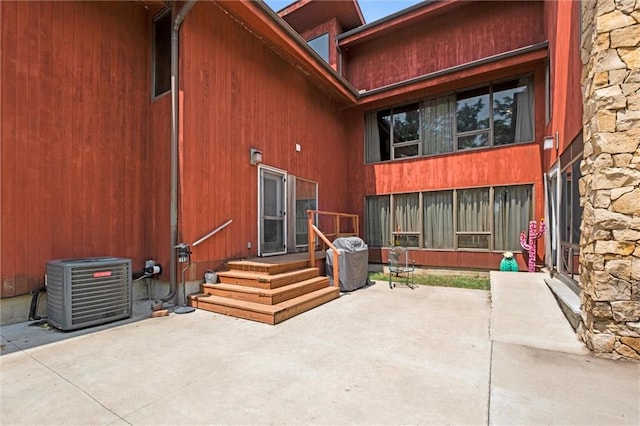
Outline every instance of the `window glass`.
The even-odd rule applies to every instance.
[[[419,246],[420,220],[419,193],[413,193],[411,194],[405,194],[395,195],[393,199],[394,203],[394,245],[411,246],[415,247]]]
[[[457,97],[456,108],[456,118],[457,132],[461,133],[480,130],[489,128],[490,124],[490,117],[489,88],[486,87],[459,93]]]
[[[391,109],[380,111],[377,114],[377,123],[376,123],[379,141],[380,159],[382,161],[390,160],[391,158],[390,146],[391,134]]]
[[[494,249],[504,251],[517,251],[521,250],[519,238],[521,231],[528,232],[528,226],[531,216],[532,185],[522,185],[516,186],[496,187],[494,190]]]
[[[317,210],[317,200],[316,196],[317,190],[317,182],[308,181],[298,178],[295,182],[296,227],[295,231],[296,239],[296,246],[308,246],[308,223],[307,210]]]
[[[494,145],[501,145],[527,141],[531,141],[533,137],[532,108],[530,90],[528,83],[528,79],[520,79],[494,85],[493,108]]]
[[[417,103],[399,107],[393,108],[393,135],[394,143],[406,142],[419,140],[419,104]]]
[[[459,248],[489,249],[489,240],[490,236],[489,221],[490,212],[489,203],[489,192],[488,188],[457,190],[458,205],[457,226],[457,239]]]
[[[325,33],[308,41],[309,46],[320,56],[327,62],[329,62],[329,33]]]
[[[154,21],[154,34],[153,57],[154,65],[153,84],[154,96],[158,96],[171,90],[171,14],[169,11]]]
[[[453,151],[453,121],[455,118],[453,106],[455,101],[455,96],[446,96],[444,97],[429,99],[423,102],[422,113],[422,117],[423,129],[422,133],[423,141],[423,153],[426,155],[445,153]]]
[[[479,133],[479,134],[464,136],[458,138],[458,149],[461,150],[483,147],[489,146],[489,136],[488,132]]]
[[[425,247],[435,249],[451,249],[454,247],[453,242],[454,233],[453,220],[453,191],[440,191],[436,192],[427,192],[423,194],[424,211],[423,218],[423,234]]]
[[[391,245],[391,236],[390,231],[391,227],[390,220],[390,196],[372,196],[366,198],[366,203],[365,220],[367,244],[373,247],[383,247]]]

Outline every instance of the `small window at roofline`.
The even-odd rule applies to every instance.
[[[329,33],[324,33],[312,39],[308,40],[309,46],[328,63],[329,61]]]
[[[154,20],[153,57],[153,96],[157,97],[171,90],[171,27],[172,15],[170,9]]]

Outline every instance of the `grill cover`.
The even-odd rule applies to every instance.
[[[333,243],[338,251],[339,256],[338,260],[339,272],[339,283],[341,291],[353,291],[366,285],[368,281],[368,247],[364,241],[358,237],[343,237],[335,239]],[[326,273],[333,285],[333,249],[328,249],[326,255]]]

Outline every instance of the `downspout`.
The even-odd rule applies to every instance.
[[[170,285],[170,289],[169,294],[161,299],[164,303],[174,298],[177,292],[176,271],[177,273],[177,259],[175,253],[175,247],[178,243],[178,161],[178,127],[179,109],[178,102],[179,82],[178,78],[179,62],[178,52],[179,44],[179,33],[181,25],[185,17],[195,4],[197,0],[190,0],[185,3],[175,17],[171,35],[171,148],[171,190],[170,213],[170,259],[169,263]]]

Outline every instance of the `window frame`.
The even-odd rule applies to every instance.
[[[157,31],[159,22],[169,16],[169,26],[168,24],[169,32],[168,36],[169,42],[169,49],[171,46],[171,37],[172,15],[172,8],[170,5],[153,17],[152,26],[152,63],[151,94],[152,100],[155,100],[171,92],[171,76],[169,79],[169,87],[159,92],[158,91],[157,82],[158,66],[157,47],[156,49],[157,41]],[[169,51],[169,61],[168,68],[169,76],[171,73],[171,54]]]
[[[322,33],[307,40],[307,43],[312,50],[321,58],[326,62],[329,63],[330,59],[330,51],[331,49],[330,36],[328,31]],[[326,50],[327,56],[326,59],[323,55],[312,43],[318,41],[326,36]]]
[[[440,93],[435,95],[413,101],[365,112],[364,124],[367,128],[367,115],[373,112],[372,116],[384,111],[389,111],[390,122],[389,137],[389,159],[381,159],[377,161],[367,161],[368,153],[368,144],[366,132],[364,132],[364,161],[365,165],[375,164],[424,157],[453,154],[463,152],[512,146],[522,144],[535,143],[536,136],[535,72],[530,72],[490,81],[479,85],[466,87],[453,91]],[[532,136],[530,140],[495,145],[494,106],[494,87],[501,84],[519,80],[527,78],[527,85],[530,89]],[[453,107],[453,117],[451,127],[453,143],[452,151],[442,152],[431,154],[425,154],[423,147],[426,142],[423,127],[423,113],[426,102],[451,95]],[[489,127],[482,129],[477,129],[458,133],[457,116],[457,96],[462,93],[480,89],[488,87],[489,105]],[[414,103],[418,103],[418,139],[416,140],[394,143],[394,109],[403,107]],[[487,134],[488,141],[486,145],[459,149],[459,139],[480,134]],[[395,149],[418,144],[418,154],[414,156],[407,156],[396,158]]]
[[[527,186],[531,188],[528,215],[533,218],[535,207],[535,184],[531,182],[516,183],[496,185],[420,191],[385,194],[378,194],[365,196],[365,212],[367,209],[368,199],[376,197],[388,197],[389,203],[389,225],[388,233],[393,241],[389,241],[389,245],[383,245],[378,248],[387,248],[394,244],[397,237],[418,237],[418,246],[399,244],[416,250],[437,251],[452,251],[469,252],[492,253],[505,251],[502,249],[496,250],[496,244],[495,213],[496,209],[495,192],[496,188],[511,188]],[[438,248],[426,247],[425,236],[424,214],[426,194],[431,193],[444,192],[451,191],[452,195],[452,207],[451,211],[453,228],[452,233],[452,248]],[[458,221],[459,197],[464,190],[488,190],[487,218],[486,231],[460,231]],[[412,195],[417,193],[419,214],[418,223],[418,231],[407,231],[398,229],[395,216],[396,198],[400,196]],[[471,235],[487,236],[488,242],[488,248],[461,247],[459,243],[459,237]],[[369,238],[370,227],[369,223],[365,222],[365,235]],[[515,252],[522,251],[522,248],[510,250]],[[522,231],[526,232],[528,228]],[[370,247],[378,247],[373,245]]]

